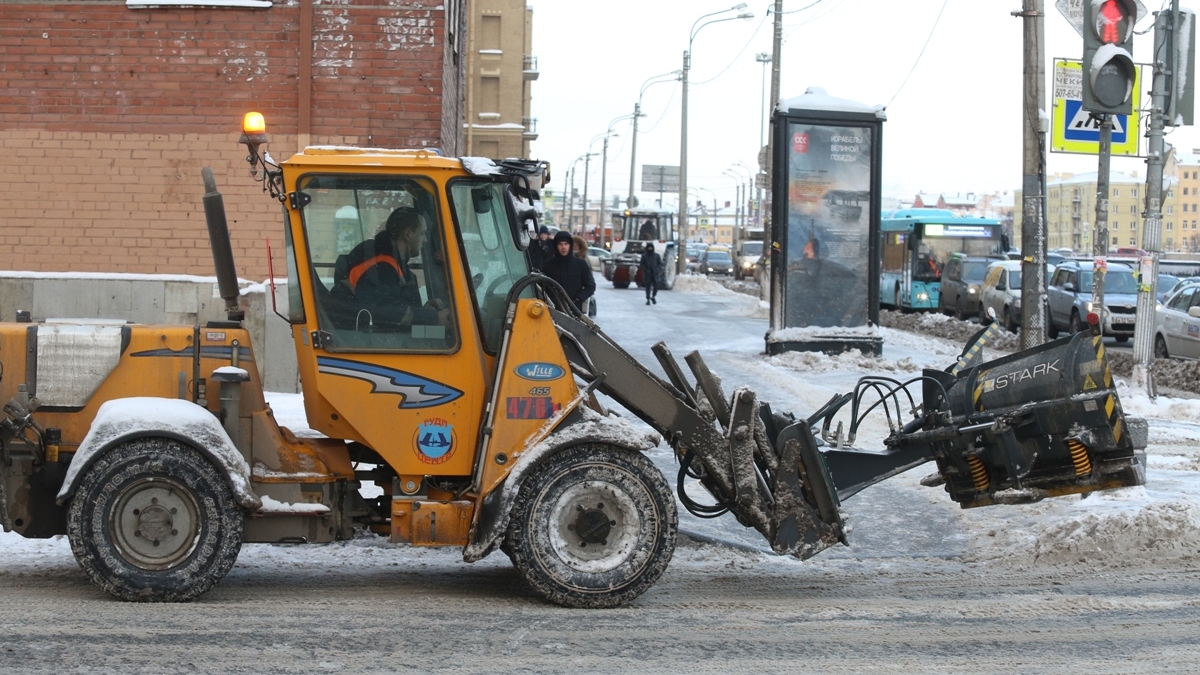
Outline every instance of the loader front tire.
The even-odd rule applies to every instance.
[[[68,513],[68,534],[73,553],[88,577],[107,592],[126,601],[155,602],[178,602],[192,600],[207,591],[225,575],[236,561],[242,541],[243,516],[225,476],[196,450],[179,441],[165,438],[144,438],[126,442],[103,455],[89,468],[72,499]]]
[[[550,601],[567,607],[600,608],[619,606],[641,595],[660,578],[674,552],[679,520],[672,491],[662,474],[643,454],[613,446],[590,443],[561,451],[540,464],[524,481],[514,503],[505,543],[516,568],[532,589]]]

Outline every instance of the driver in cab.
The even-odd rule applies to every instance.
[[[348,276],[345,281],[353,291],[357,304],[371,314],[371,325],[393,330],[409,329],[414,325],[449,325],[449,310],[440,299],[432,299],[422,305],[419,282],[408,264],[410,259],[420,255],[425,235],[425,219],[413,207],[400,207],[391,212],[383,229],[372,239],[360,243],[348,255]]]

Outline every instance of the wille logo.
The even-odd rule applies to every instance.
[[[565,373],[564,369],[554,364],[533,362],[535,363],[530,363],[522,364],[516,367],[515,372],[521,378],[534,381],[545,381],[554,380],[562,377]]]

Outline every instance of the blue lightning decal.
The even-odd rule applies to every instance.
[[[379,366],[340,359],[324,357],[318,357],[318,370],[322,373],[365,380],[373,385],[371,393],[396,394],[402,397],[398,407],[402,409],[408,409],[432,407],[448,403],[462,396],[463,392],[433,381],[405,372]]]

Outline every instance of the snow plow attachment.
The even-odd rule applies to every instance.
[[[1144,484],[1144,469],[1134,452],[1145,447],[1144,426],[1132,429],[1123,415],[1099,336],[1082,333],[986,363],[977,363],[985,332],[975,336],[956,365],[944,371],[929,370],[907,382],[881,377],[863,377],[853,392],[837,396],[806,419],[774,411],[749,388],[739,388],[728,398],[697,352],[684,357],[697,383],[692,387],[663,343],[652,348],[669,381],[664,381],[627,354],[588,319],[554,310],[562,344],[575,372],[661,433],[673,447],[680,464],[677,486],[680,502],[694,515],[711,518],[729,512],[743,525],[760,531],[775,552],[805,559],[845,539],[840,502],[872,484],[934,460],[939,471],[928,484],[943,484],[952,498],[964,507],[1035,501],[1047,497]],[[881,408],[892,430],[881,451],[850,448],[864,415]],[[698,504],[685,489],[688,477],[705,487],[716,503]]]

